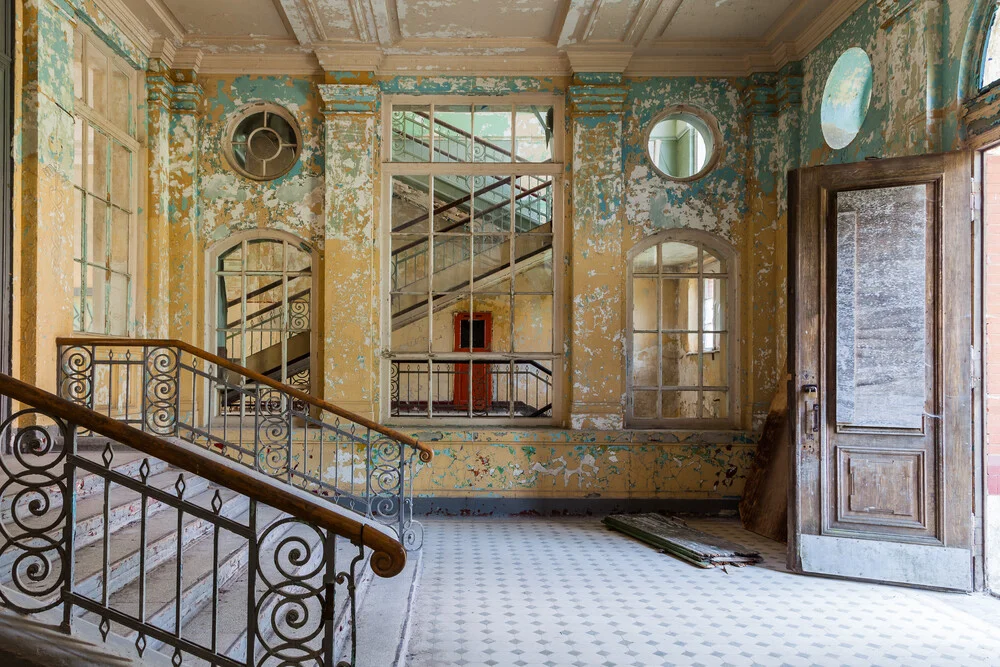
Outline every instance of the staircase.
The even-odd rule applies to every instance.
[[[21,628],[26,636],[53,629],[68,636],[65,641],[9,648],[25,664],[76,664],[295,665],[382,666],[394,663],[395,649],[386,657],[386,636],[367,636],[357,624],[370,591],[403,572],[406,578],[385,591],[409,587],[418,569],[407,561],[407,546],[415,556],[422,537],[418,523],[412,520],[412,476],[415,459],[430,461],[430,450],[410,438],[179,341],[60,339],[60,398],[7,376],[0,376],[0,393],[24,407],[0,426],[0,564],[0,628]],[[236,391],[242,412],[230,416],[224,398]],[[379,613],[364,611],[368,624]]]

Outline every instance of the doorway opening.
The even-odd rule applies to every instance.
[[[466,363],[455,363],[454,404],[460,410],[467,410],[469,405],[469,397],[472,396],[472,406],[474,411],[486,411],[493,402],[491,375],[491,363],[482,361],[473,361],[471,377]],[[490,352],[492,342],[492,314],[483,312],[459,313],[454,316],[455,338],[454,352]]]
[[[982,300],[983,393],[982,402],[983,425],[982,440],[984,444],[983,467],[983,499],[981,510],[984,518],[983,533],[986,588],[996,594],[1000,594],[1000,145],[981,152],[982,186]]]

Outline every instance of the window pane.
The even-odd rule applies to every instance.
[[[87,155],[87,147],[84,142],[85,130],[85,121],[79,117],[74,118],[74,157],[73,180],[74,184],[81,188],[84,187],[83,179],[84,173],[85,156]]]
[[[265,271],[280,274],[284,265],[284,245],[281,241],[256,239],[248,242],[247,246],[246,271]]]
[[[132,210],[131,198],[132,188],[132,171],[131,152],[118,142],[112,142],[112,178],[111,199],[112,203],[121,208],[130,211]]]
[[[637,390],[633,392],[633,414],[636,419],[653,419],[657,418],[657,409],[658,391],[649,391]]]
[[[517,236],[515,242],[516,261],[515,270],[515,293],[543,292],[552,294],[554,287],[553,269],[551,243],[551,236],[547,235],[528,234]]]
[[[663,391],[661,399],[662,411],[662,417],[665,419],[690,419],[699,418],[698,391]]]
[[[707,249],[703,249],[703,272],[709,274],[726,273],[728,269],[725,260],[717,256]]]
[[[704,284],[703,329],[707,331],[725,331],[727,327],[726,315],[727,299],[727,292],[726,279],[705,279]]]
[[[511,260],[509,236],[487,235],[477,235],[473,238],[473,274],[477,292],[496,292],[498,287],[497,278],[506,277],[504,291],[509,292],[509,281]],[[481,281],[488,284],[480,285]]]
[[[100,333],[105,333],[106,295],[106,269],[90,266],[85,269],[85,277],[87,284],[84,299],[84,329],[89,332]]]
[[[418,233],[427,233],[429,227],[430,179],[426,176],[394,176],[392,180],[391,227],[393,232]]]
[[[633,272],[638,274],[651,273],[657,273],[657,247],[653,246],[645,250],[635,257],[633,261]]]
[[[552,381],[552,362],[548,360],[519,360],[514,362],[514,368],[512,382],[512,396],[515,408],[515,416],[530,417],[551,417],[553,400]]]
[[[433,272],[431,279],[433,292],[438,293],[471,292],[471,269],[470,265],[471,245],[471,236],[443,235],[435,238],[433,253]]]
[[[547,162],[552,160],[551,146],[552,128],[554,117],[554,112],[551,106],[535,106],[517,106],[516,117],[516,156],[518,161],[535,162]]]
[[[510,177],[478,176],[472,179],[475,190],[475,197],[473,201],[474,230],[481,232],[509,233],[511,226],[511,185],[512,181]]]
[[[668,242],[661,245],[661,253],[662,269],[664,273],[698,273],[698,246],[677,242]]]
[[[662,330],[667,331],[698,331],[698,280],[694,278],[684,278],[682,279],[662,279]]]
[[[430,382],[430,375],[429,364],[424,361],[394,361],[390,368],[391,414],[395,416],[409,415],[426,416],[428,412],[428,402]]]
[[[120,129],[131,134],[130,120],[131,100],[129,76],[116,68],[112,68],[110,84],[110,96],[108,106],[108,115],[111,122]]]
[[[522,176],[515,179],[515,189],[516,213],[514,224],[517,232],[552,232],[551,225],[553,214],[553,183],[551,177],[529,176]]]
[[[514,351],[525,352],[551,352],[553,348],[553,300],[551,295],[514,295]]]
[[[430,148],[430,105],[395,105],[392,111],[392,133],[391,162],[429,162]]]
[[[472,179],[465,176],[449,175],[434,177],[433,181],[434,195],[434,210],[433,214],[435,231],[441,233],[469,233],[471,229],[471,195],[473,184]]]
[[[655,278],[634,278],[633,283],[633,330],[643,330],[654,331],[658,329],[657,314],[657,295],[656,286],[657,282]]]
[[[129,241],[131,216],[128,212],[112,207],[111,251],[111,270],[127,273],[129,269]]]
[[[110,145],[108,137],[90,126],[88,130],[87,171],[87,192],[103,199],[107,199],[109,186],[108,179],[108,165]]]
[[[434,137],[433,162],[471,162],[472,126],[472,110],[471,106],[451,105],[443,105],[434,107]]]
[[[472,375],[470,363],[436,362],[433,367],[433,406],[435,414],[441,416],[469,416],[471,405],[470,399]]]
[[[88,44],[87,55],[87,96],[86,100],[90,107],[102,115],[107,115],[108,99],[108,74],[109,64],[108,59],[101,50],[92,44]]]
[[[127,276],[115,273],[111,273],[108,308],[108,315],[111,335],[125,335],[128,330],[128,320],[129,282]]]
[[[634,334],[633,341],[633,358],[632,362],[633,384],[639,387],[658,387],[659,383],[657,334],[645,333]]]
[[[100,200],[88,195],[87,200],[85,227],[86,235],[84,240],[86,245],[84,252],[87,261],[102,266],[106,266],[108,260],[107,256],[108,248],[107,244],[108,210],[108,205]]]
[[[292,242],[285,244],[286,262],[286,268],[288,272],[311,273],[312,255],[311,250],[306,246],[302,246]]]
[[[429,241],[428,236],[407,234],[392,234],[391,239],[391,288],[393,292],[413,292],[425,294],[429,289],[428,275],[429,269],[429,257],[428,253]]]
[[[85,101],[85,92],[83,84],[83,60],[84,38],[79,33],[75,35],[74,42],[73,79],[75,96]]]
[[[81,190],[74,188],[74,200],[72,213],[74,222],[73,233],[74,250],[73,255],[74,259],[83,259],[83,237],[84,233],[83,222],[83,206],[84,196]]]
[[[998,28],[998,24],[997,13],[995,13],[989,31],[983,56],[983,65],[981,86],[986,87],[1000,79],[1000,36]]]
[[[481,105],[474,108],[474,128],[475,142],[473,152],[473,161],[489,163],[510,163],[512,159],[512,106],[493,106]]]
[[[705,336],[717,336],[714,351],[708,348],[703,356],[704,376],[703,382],[705,386],[725,386],[729,384],[727,357],[727,343],[726,336],[715,334],[709,334]]]
[[[663,354],[663,386],[699,386],[699,358],[696,340],[691,342],[691,336],[687,334],[662,334]]]
[[[728,396],[727,392],[704,391],[702,401],[703,407],[702,418],[729,418],[729,413]]]

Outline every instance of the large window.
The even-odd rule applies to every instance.
[[[453,99],[435,104],[422,99],[393,99],[388,110],[386,146],[390,148],[384,168],[389,199],[385,261],[387,324],[383,344],[388,351],[387,370],[391,396],[387,409],[392,418],[552,422],[555,414],[559,326],[555,312],[556,269],[553,258],[558,256],[561,108],[554,98]]]
[[[998,10],[994,7],[989,29],[984,48],[981,78],[981,88],[985,88],[1000,80],[1000,29],[998,29]]]
[[[736,257],[729,244],[708,234],[691,230],[673,230],[647,240],[632,250],[630,264],[629,345],[627,421],[630,427],[725,426],[735,421],[737,406],[733,384],[735,376],[735,350]]]
[[[136,72],[90,33],[82,29],[76,33],[74,44],[75,136],[74,330],[100,334],[126,335],[133,329],[135,316],[132,300],[137,208],[137,157],[139,153],[137,134]]]

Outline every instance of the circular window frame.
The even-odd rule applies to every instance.
[[[235,111],[229,119],[225,128],[223,146],[223,152],[231,168],[241,175],[253,181],[262,182],[272,181],[288,173],[300,161],[302,150],[302,134],[298,123],[294,116],[285,108],[272,102],[256,101],[244,105]],[[259,175],[249,171],[239,163],[233,149],[233,134],[242,122],[247,118],[258,113],[273,114],[283,119],[291,127],[295,140],[295,149],[293,158],[285,169],[273,174]],[[249,151],[249,136],[247,146]]]
[[[722,133],[717,120],[714,115],[699,107],[687,104],[675,104],[667,107],[657,114],[648,125],[643,139],[644,154],[655,173],[667,180],[680,183],[687,183],[702,179],[715,169],[722,157],[723,151]],[[694,116],[704,124],[711,135],[713,147],[702,169],[690,176],[684,177],[673,176],[665,172],[655,163],[649,149],[650,137],[656,125],[670,116],[684,113]]]
[[[834,61],[825,79],[819,102],[820,110],[820,130],[825,146],[830,150],[837,151],[844,150],[854,144],[860,134],[871,111],[871,105],[874,95],[874,65],[871,54],[863,47],[859,45],[854,45],[843,50]],[[830,134],[835,130],[844,133],[844,139],[848,131],[832,122],[828,118],[828,101],[832,84],[837,85],[840,81],[833,78],[846,57],[853,53],[859,53],[864,56],[866,65],[868,84],[868,92],[857,120],[857,129],[852,131],[850,139],[844,143],[835,146],[830,138],[842,139],[838,136]],[[833,128],[828,130],[828,124]]]

